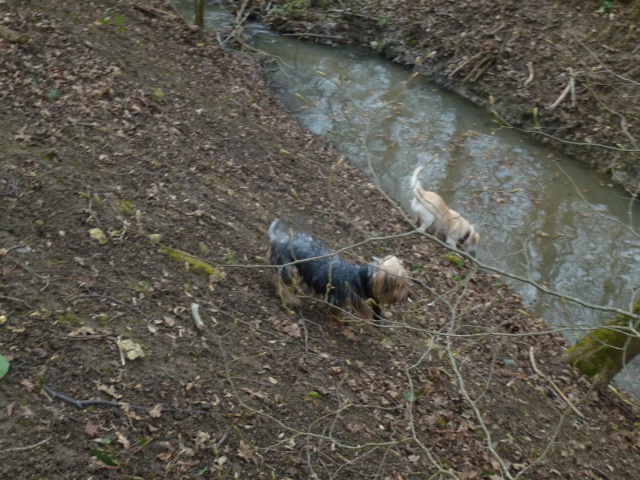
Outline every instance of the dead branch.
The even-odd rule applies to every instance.
[[[22,299],[15,297],[0,295],[0,299],[2,300],[13,301],[11,302],[21,303],[31,310],[36,310],[36,308],[34,307],[28,302]]]
[[[118,402],[114,401],[97,399],[83,400],[78,400],[56,391],[43,383],[42,388],[51,399],[59,399],[72,405],[80,409],[83,409],[89,406],[105,406],[117,408],[122,408],[125,404],[124,402]],[[186,413],[209,414],[212,412],[204,410],[185,408],[172,408],[163,408],[159,411],[162,413],[170,413],[174,412],[179,413]],[[147,407],[131,404],[126,404],[128,408],[139,411],[150,411],[153,407]]]
[[[474,67],[470,73],[463,79],[463,82],[470,80],[474,82],[478,80],[492,65],[494,65],[498,57],[493,55],[488,55],[480,60]]]
[[[584,419],[584,415],[574,406],[562,391],[553,381],[553,380],[541,372],[538,368],[535,360],[534,351],[534,347],[530,347],[529,352],[530,361],[532,365],[534,372],[549,382],[556,392],[564,401],[579,417]]]
[[[35,276],[48,282],[48,274],[47,276],[38,274],[29,267],[23,264],[18,260],[10,255],[6,254],[5,253],[4,257],[13,262],[17,265],[22,269],[30,273]]]
[[[88,298],[98,298],[102,300],[107,300],[111,302],[129,309],[138,314],[143,314],[139,309],[105,294],[84,294],[75,296],[70,299],[71,301],[79,299]]]
[[[191,311],[194,321],[195,325],[198,330],[202,330],[206,327],[200,315],[199,310],[199,304],[195,303],[191,303]]]
[[[571,67],[569,70],[570,77],[569,81],[567,85],[561,94],[556,100],[555,102],[548,107],[550,111],[551,110],[555,109],[565,98],[571,91],[571,94],[572,106],[575,106],[575,81]]]
[[[523,87],[527,87],[534,79],[535,77],[532,62],[527,62],[527,67],[529,72],[529,76],[528,77],[525,81],[523,85]]]
[[[167,19],[171,19],[175,18],[175,14],[150,6],[145,6],[134,4],[133,8],[145,14],[150,16],[163,18]]]
[[[345,38],[341,36],[334,36],[322,34],[318,34],[308,33],[304,32],[306,33],[285,33],[281,35],[284,36],[293,36],[300,39],[307,37],[310,38],[321,38],[341,41]]]
[[[452,72],[448,74],[448,77],[451,78],[460,70],[465,66],[473,59],[476,57],[470,57],[472,58],[468,58],[459,64]]]
[[[0,449],[0,454],[5,453],[12,452],[29,450],[34,449],[49,442],[49,441],[52,437],[51,436],[35,444],[27,446],[21,447],[14,447],[1,450]]]

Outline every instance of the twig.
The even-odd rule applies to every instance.
[[[242,18],[243,13],[247,6],[249,0],[244,0],[241,6],[236,15],[235,24],[236,24],[231,32],[223,42],[218,41],[222,47],[232,38],[236,37],[237,32],[241,29],[243,24],[247,19],[252,12],[249,12]]]
[[[122,366],[125,366],[126,362],[125,360],[124,353],[121,346],[121,340],[122,334],[115,339],[116,344],[118,348]]]
[[[59,399],[71,404],[78,408],[83,409],[88,406],[97,405],[116,407],[120,408],[122,406],[119,402],[104,400],[84,400],[80,401],[58,392],[43,384],[42,389],[53,399]],[[130,407],[136,409],[133,405]],[[144,409],[141,406],[140,409]]]
[[[527,87],[534,79],[535,77],[532,62],[527,62],[527,67],[529,72],[529,76],[528,77],[525,81],[523,85],[523,87]]]
[[[199,310],[199,304],[195,303],[191,303],[191,311],[194,321],[196,328],[201,331],[205,328],[205,325],[200,315]]]
[[[436,15],[448,17],[453,19],[456,21],[466,29],[468,29],[469,28],[467,24],[466,23],[455,16],[451,14],[445,13],[440,13],[436,12]]]
[[[235,23],[241,23],[241,21],[240,21],[249,2],[249,0],[243,0],[243,2],[241,5],[241,6],[236,15]]]
[[[228,431],[223,434],[223,436],[216,442],[215,447],[217,449],[219,449],[226,441],[229,435],[229,431]]]
[[[344,37],[340,36],[335,36],[322,34],[304,33],[284,33],[286,34],[282,34],[282,36],[294,36],[301,39],[302,38],[306,37],[313,38],[322,38],[336,40],[344,40]]]
[[[167,19],[171,19],[176,17],[172,12],[167,12],[158,8],[153,7],[149,6],[143,6],[135,4],[134,3],[133,8],[136,9],[145,14],[156,17],[161,17]]]
[[[459,64],[452,72],[447,75],[450,79],[451,78],[461,69],[465,66],[472,60],[475,58],[473,57],[469,58],[468,58]]]
[[[77,407],[78,408],[83,409],[89,406],[106,406],[118,408],[122,408],[124,406],[124,402],[120,402],[96,399],[84,400],[78,400],[63,394],[59,393],[43,383],[42,388],[52,399],[59,399]],[[212,413],[209,411],[196,409],[182,408],[163,408],[159,411],[162,413],[178,412],[179,413],[190,413],[207,414]],[[128,408],[140,411],[148,411],[152,408],[131,404],[127,404]]]
[[[529,353],[530,361],[535,372],[537,374],[548,381],[555,390],[556,392],[566,403],[579,417],[584,418],[584,416],[569,400],[559,387],[555,383],[552,379],[541,372],[538,368],[535,359],[534,352],[534,348],[530,347]]]
[[[103,294],[83,294],[85,295],[80,295],[70,298],[71,301],[84,298],[99,298],[102,300],[107,300],[111,301],[111,302],[129,309],[135,312],[135,313],[142,314],[140,310],[124,302],[118,300],[110,296]]]
[[[497,60],[497,56],[492,55],[488,55],[483,58],[475,65],[471,71],[463,80],[463,82],[467,82],[469,79],[473,82],[477,81],[486,71],[489,68],[494,65],[495,61]]]
[[[572,106],[575,106],[575,81],[573,75],[572,69],[569,69],[570,78],[567,85],[561,94],[554,103],[549,106],[549,110],[553,110],[562,102],[569,92],[571,93]]]
[[[380,18],[360,13],[353,12],[345,9],[343,10],[327,10],[328,13],[338,13],[347,16],[347,15],[370,19],[378,21],[380,20]]]
[[[48,276],[41,275],[36,272],[29,267],[23,264],[18,260],[10,255],[6,254],[5,257],[6,258],[11,261],[15,262],[16,265],[18,265],[24,270],[41,279],[45,279],[48,283]]]
[[[21,447],[14,447],[1,450],[0,449],[0,454],[3,453],[11,452],[22,451],[33,449],[38,447],[48,442],[52,438],[51,436],[35,444],[27,446]]]
[[[19,298],[1,295],[0,294],[0,299],[5,300],[21,303],[27,307],[31,310],[36,310],[31,304],[26,301]]]
[[[591,466],[587,468],[591,470],[592,470],[602,478],[606,480],[609,480],[609,477],[601,470],[595,467]]]

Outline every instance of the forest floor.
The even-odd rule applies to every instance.
[[[189,26],[161,0],[108,0],[88,2],[0,0],[0,258],[0,354],[10,361],[10,370],[0,381],[0,477],[5,478],[336,478],[416,479],[421,478],[636,478],[640,459],[640,408],[616,390],[598,391],[559,358],[568,342],[527,311],[518,296],[496,276],[480,271],[467,259],[455,259],[440,245],[417,232],[375,186],[325,141],[302,129],[268,89],[262,68],[247,54],[222,49],[214,36]],[[412,269],[412,301],[389,309],[376,329],[352,318],[342,331],[328,324],[323,302],[309,298],[297,313],[285,309],[276,295],[273,270],[266,266],[266,231],[273,218],[285,218],[337,249],[358,243],[343,256],[364,263],[373,255],[396,254]],[[197,330],[191,310],[198,303],[206,327]]]

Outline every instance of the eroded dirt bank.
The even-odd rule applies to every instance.
[[[0,382],[0,471],[2,478],[315,478],[423,478],[440,473],[451,478],[508,478],[527,468],[523,478],[635,478],[638,465],[638,409],[612,392],[598,393],[557,358],[567,343],[526,312],[520,300],[498,280],[446,256],[447,251],[417,234],[371,241],[346,254],[354,261],[393,252],[413,270],[412,302],[395,308],[376,332],[364,332],[358,323],[341,332],[327,326],[325,306],[309,300],[299,315],[285,310],[274,293],[273,272],[265,267],[265,232],[272,218],[286,217],[324,239],[330,246],[341,247],[379,235],[403,235],[411,228],[365,177],[322,140],[301,129],[266,88],[262,71],[247,55],[224,51],[213,36],[186,26],[164,2],[117,0],[90,2],[35,0],[0,2],[0,22],[12,35],[0,42],[0,351],[11,362],[10,371]],[[196,263],[167,253],[180,248],[215,268],[204,275]],[[190,305],[198,302],[206,327],[201,332],[194,327]],[[127,359],[127,340],[140,344],[145,358]],[[98,401],[78,409],[69,399]],[[119,409],[104,402],[125,402]]]
[[[575,158],[609,174],[633,193],[640,185],[640,43],[640,2],[593,2],[578,0],[555,2],[540,0],[523,2],[482,0],[464,1],[429,0],[414,1],[394,0],[296,1],[276,0],[249,3],[249,8],[266,23],[283,32],[296,33],[307,40],[357,44],[371,46],[395,61],[414,66],[419,72],[494,112],[498,121],[527,131],[544,142],[550,141]]]

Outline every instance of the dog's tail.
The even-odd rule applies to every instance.
[[[424,165],[420,165],[415,169],[411,178],[411,188],[415,195],[419,195],[421,187],[421,186],[420,182],[418,178],[420,174],[424,169],[425,167]]]
[[[284,232],[284,227],[280,219],[276,219],[270,225],[268,233],[271,244],[277,241],[281,237]]]

